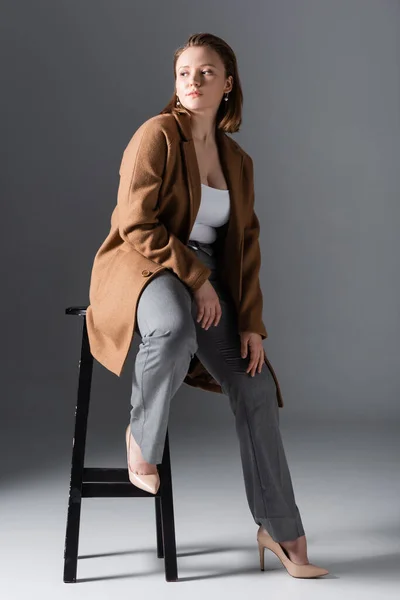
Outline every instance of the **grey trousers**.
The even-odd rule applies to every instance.
[[[218,326],[211,325],[207,331],[196,321],[197,307],[191,291],[171,270],[163,271],[150,281],[140,296],[137,309],[137,330],[141,339],[133,370],[131,404],[131,431],[142,452],[144,460],[153,464],[161,464],[171,401],[186,376],[191,359],[195,354],[219,384],[227,397],[235,418],[235,424],[239,444],[246,495],[250,510],[257,525],[263,525],[276,542],[292,540],[305,534],[296,501],[279,428],[279,407],[277,403],[275,382],[266,364],[253,377],[246,372],[250,357],[242,358],[235,311],[232,299],[220,281],[213,245],[189,241],[188,245],[201,261],[211,269],[210,281],[219,296],[222,312]]]

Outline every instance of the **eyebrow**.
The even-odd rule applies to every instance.
[[[200,66],[200,67],[207,66],[211,66],[215,68],[217,68],[214,64],[210,63],[206,63],[201,65]],[[189,68],[189,65],[187,65],[179,67],[180,68]]]

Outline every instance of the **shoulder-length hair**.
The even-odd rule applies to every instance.
[[[173,61],[174,81],[176,78],[176,64],[181,53],[189,47],[198,46],[208,46],[218,53],[224,65],[225,71],[225,78],[232,76],[233,80],[232,90],[228,93],[228,101],[222,99],[216,115],[216,128],[229,133],[234,133],[239,131],[242,119],[242,115],[243,95],[239,77],[236,57],[231,47],[221,38],[209,33],[197,33],[190,36],[185,44],[177,49],[174,54]],[[159,114],[172,113],[186,113],[190,115],[190,112],[181,105],[176,107],[176,89],[168,103]]]

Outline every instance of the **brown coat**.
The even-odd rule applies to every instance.
[[[156,274],[165,269],[171,270],[193,291],[199,288],[212,272],[186,245],[200,206],[201,194],[201,180],[195,148],[191,133],[190,117],[185,113],[156,115],[144,122],[132,136],[122,156],[117,202],[111,217],[111,229],[95,256],[92,270],[87,313],[87,323],[91,354],[108,369],[120,377],[137,326],[136,311],[141,292]],[[264,340],[268,335],[262,320],[263,299],[259,281],[261,258],[259,243],[259,222],[254,210],[253,160],[230,136],[217,129],[217,140],[222,169],[230,192],[230,217],[219,233],[217,251],[221,274],[233,299],[238,314],[238,331],[258,332]],[[192,386],[219,393],[223,390],[195,355],[192,359],[184,382]],[[284,406],[278,380],[264,349],[264,358],[276,382],[278,406]]]

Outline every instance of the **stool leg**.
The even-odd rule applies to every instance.
[[[168,430],[167,430],[163,455],[161,466],[160,482],[162,487],[160,496],[162,531],[162,535],[164,550],[164,560],[166,581],[177,581],[178,577],[177,570],[177,562],[174,517],[171,469]]]
[[[157,548],[157,558],[164,558],[164,548],[162,531],[161,512],[161,500],[160,496],[156,496],[155,499],[156,526]]]
[[[90,352],[90,347],[87,333],[86,318],[84,316],[81,355],[79,366],[79,379],[75,417],[75,426],[73,444],[67,519],[64,554],[64,570],[63,581],[68,584],[76,581],[80,520],[82,493],[82,486],[84,467],[84,461],[87,427],[93,364],[93,357]]]

